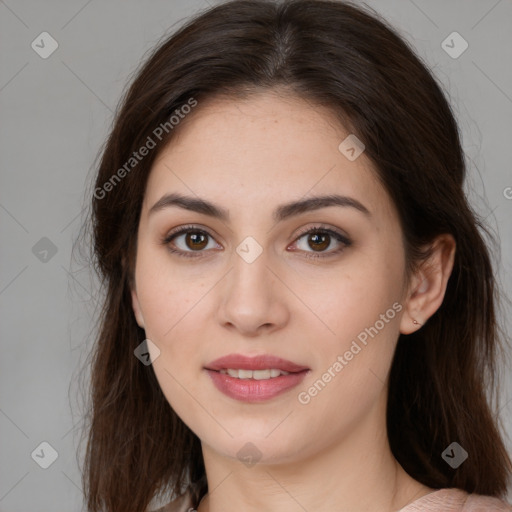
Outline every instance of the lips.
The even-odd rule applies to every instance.
[[[245,402],[262,402],[275,397],[297,386],[305,377],[309,371],[308,367],[284,359],[269,355],[263,355],[250,357],[237,354],[232,354],[215,360],[208,364],[205,369],[217,389],[230,398]],[[266,374],[265,370],[278,370],[285,373],[278,376],[267,378],[259,377]],[[238,373],[231,371],[227,374],[227,370],[241,370],[236,378],[229,374]],[[258,375],[254,374],[253,378],[246,377],[246,372],[251,375],[251,372],[263,372]]]
[[[209,370],[219,371],[225,369],[259,370],[272,369],[277,369],[291,373],[297,373],[309,369],[309,368],[275,356],[269,355],[262,355],[250,357],[239,354],[231,354],[215,360],[206,365],[205,368]]]

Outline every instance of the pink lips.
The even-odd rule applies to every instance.
[[[206,365],[206,369],[219,371],[218,370],[231,368],[235,369],[256,370],[269,369],[274,368],[289,372],[298,372],[309,369],[308,367],[299,365],[287,360],[277,357],[269,355],[263,355],[250,357],[239,354],[231,354],[215,360]]]
[[[309,368],[275,356],[265,355],[250,357],[239,354],[232,354],[215,360],[206,365],[205,368],[217,389],[231,398],[246,402],[259,402],[268,400],[298,385],[304,378],[308,372]],[[268,369],[278,369],[289,373],[289,375],[283,375],[273,378],[261,380],[237,378],[218,372],[223,369],[261,370]]]

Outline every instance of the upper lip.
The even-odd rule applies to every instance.
[[[297,364],[291,361],[274,356],[265,354],[254,356],[246,356],[242,354],[230,354],[219,358],[211,362],[205,366],[206,369],[218,371],[224,369],[262,370],[267,369],[277,369],[292,373],[301,372],[310,368]]]

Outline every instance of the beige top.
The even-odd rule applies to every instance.
[[[512,505],[493,497],[485,496],[474,494],[469,494],[459,489],[452,488],[450,489],[440,489],[424,496],[405,506],[397,512],[512,512]],[[153,512],[195,512],[194,505],[192,502],[191,495],[187,492],[179,498]]]

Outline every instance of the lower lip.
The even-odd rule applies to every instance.
[[[206,369],[216,388],[229,397],[240,401],[249,402],[260,402],[268,400],[289,390],[297,386],[305,377],[308,372],[308,370],[263,380],[247,379],[240,379],[232,377],[227,374],[221,374],[220,372]]]

